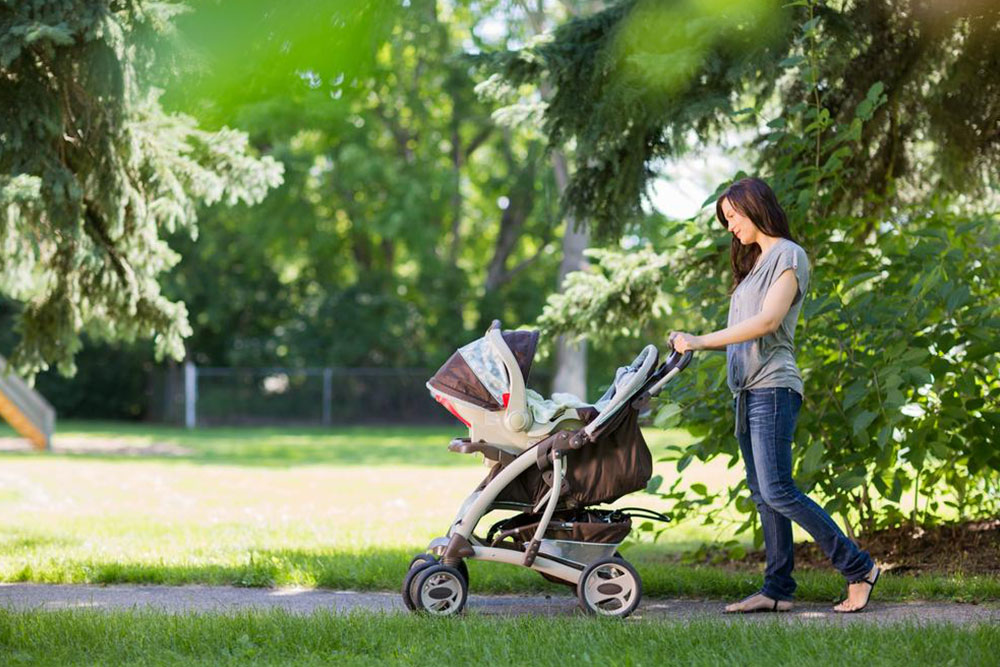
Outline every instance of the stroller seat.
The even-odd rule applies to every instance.
[[[601,399],[591,404],[571,394],[556,393],[548,400],[526,386],[539,335],[537,331],[501,331],[499,320],[495,320],[484,336],[457,350],[426,384],[433,397],[468,427],[470,441],[488,443],[503,452],[517,455],[559,430],[574,429],[600,421],[602,414],[613,410],[647,379],[658,361],[658,351],[649,344],[631,365],[618,369],[615,380]]]

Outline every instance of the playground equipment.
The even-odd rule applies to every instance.
[[[40,394],[10,370],[6,360],[0,355],[0,416],[21,435],[30,441],[34,449],[49,449],[51,445],[51,438],[55,428],[55,410]]]

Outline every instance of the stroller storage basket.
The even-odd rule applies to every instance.
[[[544,534],[545,540],[557,540],[618,546],[630,532],[632,523],[630,517],[614,510],[603,510],[589,509],[556,512]],[[533,536],[541,518],[539,514],[523,513],[499,522],[490,529],[486,541],[494,546],[502,546],[501,542],[509,539],[516,546],[520,548]]]

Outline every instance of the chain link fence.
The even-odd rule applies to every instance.
[[[152,419],[191,427],[222,425],[317,425],[386,424],[452,424],[455,420],[432,399],[424,384],[435,372],[429,369],[351,368],[242,368],[202,367],[187,363],[182,366],[171,366],[163,369],[154,387]]]

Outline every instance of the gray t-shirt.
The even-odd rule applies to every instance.
[[[808,258],[802,247],[792,241],[782,238],[761,257],[756,265],[732,293],[727,327],[732,326],[760,313],[767,291],[785,270],[793,268],[798,284],[798,291],[786,315],[776,331],[758,338],[727,346],[727,383],[737,401],[737,435],[744,420],[745,400],[744,390],[769,387],[789,387],[803,397],[803,383],[794,356],[794,331],[808,285],[810,270]]]

